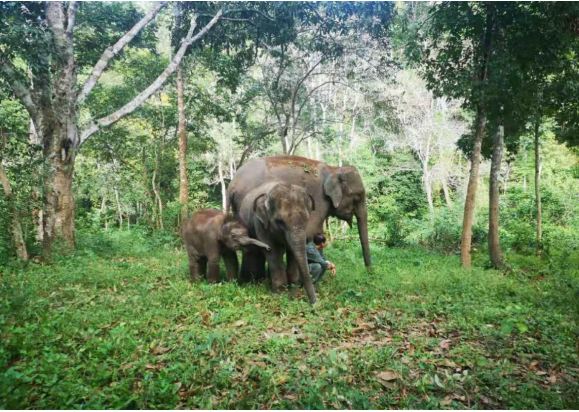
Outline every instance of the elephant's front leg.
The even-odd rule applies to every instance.
[[[207,275],[207,263],[208,261],[206,257],[204,256],[200,256],[198,259],[198,274],[204,277],[208,276]]]
[[[207,279],[208,283],[216,283],[220,281],[219,262],[219,255],[216,256],[218,257],[213,256],[209,257],[208,260],[208,270]]]
[[[238,277],[238,273],[239,269],[238,260],[236,252],[229,250],[223,251],[223,257],[226,268],[227,278],[228,281],[236,280]]]
[[[186,251],[187,249],[188,263],[189,267],[190,279],[193,282],[197,280],[198,276],[199,262],[199,258],[200,258],[197,254],[194,248],[190,246],[187,246]]]
[[[259,280],[265,278],[265,258],[262,252],[244,251],[242,255],[242,260],[240,281],[245,282],[249,282],[254,279]]]
[[[272,247],[272,251],[266,252],[266,257],[269,267],[271,276],[272,284],[272,293],[280,293],[286,288],[288,284],[286,272],[283,263],[283,259],[284,249],[273,249]]]

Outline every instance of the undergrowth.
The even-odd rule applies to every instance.
[[[165,239],[151,239],[139,231],[79,233],[79,249],[73,256],[61,256],[53,264],[4,267],[0,282],[0,408],[150,408],[330,408],[521,408],[579,408],[578,302],[576,273],[517,256],[509,257],[513,265],[505,273],[477,268],[467,272],[459,267],[459,258],[417,249],[392,249],[380,244],[372,244],[374,270],[369,274],[363,265],[358,242],[335,242],[325,252],[338,266],[337,278],[326,277],[318,287],[319,301],[314,308],[308,304],[302,291],[273,296],[265,285],[189,283],[185,252]]]

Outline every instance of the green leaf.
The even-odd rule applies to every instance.
[[[502,323],[501,328],[501,333],[504,334],[510,334],[514,328],[515,324],[514,320],[510,319]]]
[[[521,323],[516,323],[515,325],[520,333],[524,333],[529,331],[529,328],[525,325],[527,324]]]

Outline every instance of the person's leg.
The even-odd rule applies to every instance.
[[[312,282],[315,284],[319,282],[322,278],[324,272],[320,263],[312,263],[307,266],[309,266],[309,270],[312,278]]]

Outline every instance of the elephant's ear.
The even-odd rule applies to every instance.
[[[265,229],[268,229],[269,223],[268,210],[266,201],[267,199],[267,194],[262,194],[255,199],[253,209],[255,215],[263,225]]]
[[[328,177],[324,183],[324,190],[325,194],[331,198],[334,208],[338,207],[342,199],[343,195],[341,185],[341,181],[339,173],[334,173]]]

